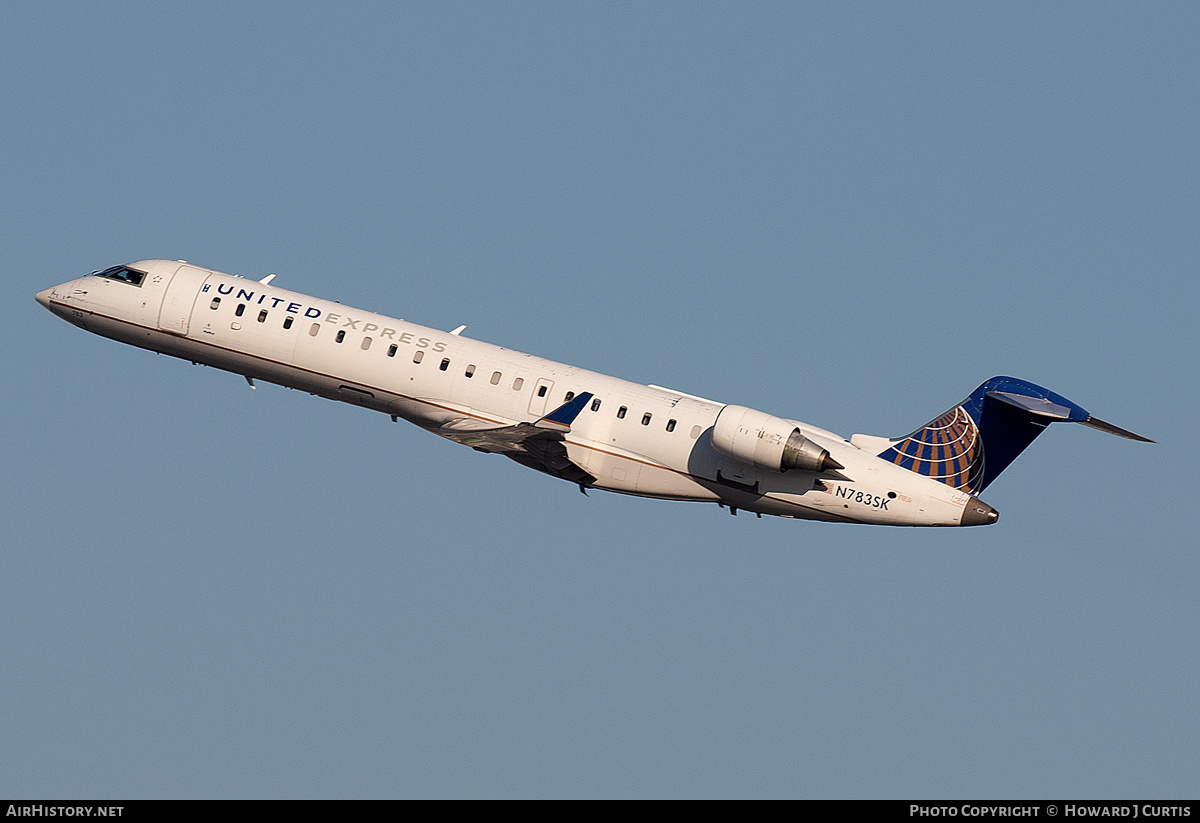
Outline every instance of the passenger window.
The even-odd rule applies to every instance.
[[[209,307],[213,310],[217,310],[220,304],[220,297],[214,297]]]
[[[442,371],[446,371],[451,361],[447,358],[442,360],[439,369]]]
[[[266,321],[268,313],[266,310],[261,310],[259,314],[257,319],[259,323],[263,323]]]
[[[498,385],[502,378],[501,372],[495,371],[492,376],[490,382],[493,385]]]
[[[422,362],[424,353],[422,350],[417,350],[414,354],[413,358],[413,362],[418,364]]]
[[[626,415],[627,411],[627,407],[621,406],[617,413],[617,419],[623,419]]]
[[[372,338],[368,337],[364,337],[363,341],[361,345],[361,349],[365,351],[370,349]]]
[[[388,357],[394,357],[399,347],[395,344],[391,344],[389,348],[387,354]]]
[[[286,316],[284,320],[283,325],[284,330],[292,328],[294,318],[290,316]]]
[[[469,364],[465,371],[465,376],[468,378],[472,378],[476,368],[474,364]]]
[[[591,406],[591,410],[594,412],[598,411],[601,405],[601,400],[597,398],[593,400]]]
[[[239,304],[235,311],[235,315],[239,317],[243,315],[245,308],[245,304]]]
[[[700,435],[702,430],[700,425],[694,425],[691,430],[690,435],[691,439],[697,439]]]
[[[564,402],[570,402],[575,396],[575,394],[572,390],[566,393],[564,398]]]
[[[515,391],[520,391],[523,385],[523,378],[519,377],[514,380],[512,388]]]
[[[316,337],[318,335],[320,328],[320,324],[314,322],[311,327],[309,332],[310,336]]]
[[[339,344],[343,342],[345,338],[345,330],[340,330],[337,334],[335,340]]]
[[[670,419],[666,426],[666,432],[673,432],[675,428],[676,424],[676,420]]]
[[[651,413],[646,412],[644,415],[641,422],[643,426],[648,426],[651,421]]]
[[[538,397],[545,397],[547,392],[547,386],[539,386],[537,393]]]

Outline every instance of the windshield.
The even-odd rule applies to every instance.
[[[131,269],[125,266],[115,266],[104,270],[93,272],[94,276],[102,277],[132,284],[136,286],[140,286],[146,274],[142,272]]]

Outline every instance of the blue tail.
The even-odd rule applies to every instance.
[[[963,401],[916,431],[898,440],[878,455],[883,459],[971,494],[981,493],[1051,422],[1076,422],[1130,439],[1148,442],[1152,441],[1092,417],[1086,410],[1057,394],[1037,385],[1013,377],[993,377],[981,385]]]

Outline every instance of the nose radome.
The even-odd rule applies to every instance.
[[[49,306],[51,295],[53,288],[48,288],[37,293],[35,298],[39,304],[48,308]]]

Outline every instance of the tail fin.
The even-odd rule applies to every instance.
[[[1092,417],[1086,410],[1057,394],[1037,385],[1014,378],[1000,376],[986,381],[962,402],[906,437],[893,441],[878,457],[972,494],[981,493],[1051,422],[1076,422],[1126,438],[1146,442],[1152,441]]]

